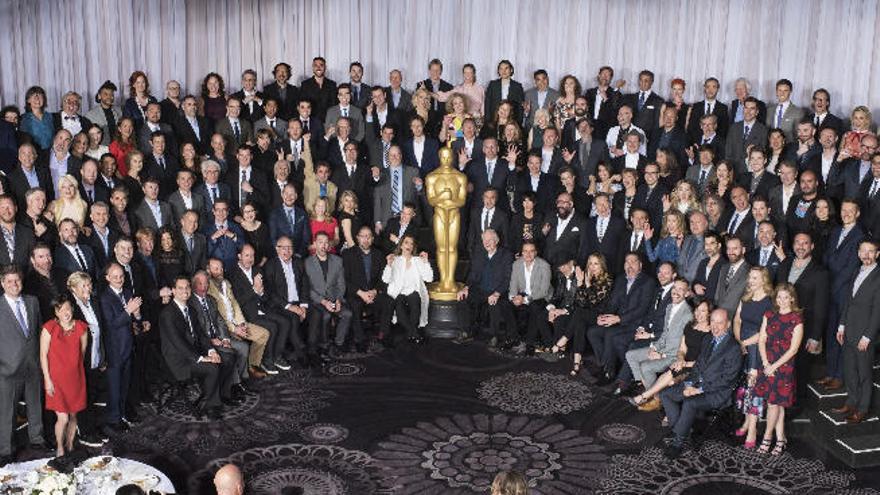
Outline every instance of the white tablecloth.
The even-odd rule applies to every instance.
[[[98,495],[113,495],[118,487],[139,481],[143,488],[150,490],[155,490],[165,493],[175,493],[175,488],[169,479],[161,472],[149,465],[133,460],[115,457],[113,462],[101,470],[83,469],[83,482],[79,485],[78,493]],[[0,493],[7,487],[18,485],[25,486],[24,480],[26,475],[39,469],[47,464],[52,458],[45,458],[19,463],[10,464],[0,469],[0,480],[4,475],[11,474],[16,478],[3,484]],[[94,466],[104,456],[99,456],[88,459],[77,469]]]

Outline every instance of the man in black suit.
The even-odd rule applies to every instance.
[[[358,61],[352,61],[349,66],[349,74],[350,80],[349,84],[351,91],[351,104],[362,110],[366,107],[370,100],[370,85],[362,81],[364,69],[362,64]]]
[[[428,67],[429,77],[418,84],[423,87],[433,94],[439,92],[447,92],[453,90],[453,85],[442,79],[443,65],[441,61],[435,58],[429,62]],[[437,100],[433,98],[432,105],[434,111],[442,111],[443,104]]]
[[[85,157],[81,169],[81,176],[79,186],[80,195],[90,206],[97,202],[101,202],[108,203],[110,192],[103,182],[98,180],[99,170],[97,161],[90,157]]]
[[[871,159],[871,169],[862,184],[860,189],[858,198],[861,205],[861,210],[865,212],[861,217],[861,222],[864,230],[875,239],[880,237],[880,154],[874,154]]]
[[[263,94],[266,99],[271,98],[279,102],[279,107],[278,114],[281,119],[288,121],[296,115],[296,108],[300,98],[299,91],[297,87],[288,83],[291,73],[291,68],[289,64],[282,62],[275,65],[273,69],[273,73],[274,81],[270,84],[263,87]]]
[[[78,271],[84,271],[94,278],[97,272],[97,265],[95,256],[91,248],[87,245],[78,242],[78,234],[79,228],[74,220],[68,218],[61,221],[59,228],[59,234],[61,242],[55,250],[53,258],[55,265],[61,270],[63,279],[66,280],[71,273]]]
[[[795,364],[797,376],[802,377],[797,382],[797,395],[798,401],[807,397],[807,385],[811,376],[810,369],[821,349],[822,336],[827,324],[828,306],[830,297],[828,272],[819,259],[813,258],[814,244],[810,233],[802,232],[795,235],[793,243],[794,256],[786,257],[776,273],[775,284],[792,283],[797,294],[798,304],[802,309],[803,335],[804,347],[796,356]]]
[[[730,320],[725,310],[716,308],[710,316],[711,338],[704,338],[699,357],[687,379],[661,392],[661,400],[674,435],[673,439],[664,452],[667,457],[675,459],[681,455],[684,443],[699,412],[723,407],[730,404],[741,371],[742,355],[739,344],[730,332]]]
[[[241,101],[242,105],[240,117],[254,123],[263,116],[262,106],[264,101],[262,92],[256,90],[257,78],[257,74],[255,70],[251,69],[246,69],[242,74],[241,79],[242,89],[232,94],[231,96]]]
[[[25,196],[28,190],[35,188],[41,188],[46,194],[48,199],[48,191],[53,190],[51,184],[51,176],[48,167],[37,167],[36,164],[38,155],[36,149],[32,143],[25,143],[18,147],[18,165],[14,167],[9,174],[8,179],[11,194],[15,197],[17,203],[18,209],[24,211],[27,205]]]
[[[91,121],[87,118],[79,114],[81,107],[81,97],[77,92],[69,91],[62,98],[62,107],[60,111],[52,114],[53,126],[55,132],[64,129],[68,130],[73,136],[81,132],[86,132],[91,125]]]
[[[300,99],[311,101],[314,116],[322,121],[325,119],[327,109],[338,103],[336,99],[337,90],[335,82],[325,76],[326,66],[326,60],[321,56],[313,58],[312,65],[313,76],[302,81],[300,88]]]
[[[417,227],[415,221],[417,209],[415,205],[411,203],[404,203],[403,207],[399,216],[391,218],[383,229],[377,242],[377,247],[381,248],[385,255],[392,253],[397,247],[400,241],[408,234],[418,239]],[[417,244],[422,245],[419,241]]]
[[[498,193],[495,189],[491,188],[485,190],[482,194],[482,207],[472,209],[467,238],[468,246],[468,252],[474,257],[479,256],[480,247],[483,243],[481,239],[485,231],[492,230],[498,238],[499,245],[504,246],[509,239],[509,218],[507,214],[501,207],[497,205]]]
[[[720,121],[716,115],[712,114],[702,116],[698,124],[698,135],[691,142],[691,146],[685,150],[689,163],[699,162],[699,153],[704,146],[709,148],[713,152],[712,161],[723,159],[726,148],[726,143],[725,139],[718,131]],[[695,183],[696,179],[688,179]],[[699,193],[703,193],[700,189]]]
[[[624,276],[616,277],[608,305],[603,313],[598,316],[596,323],[587,329],[587,337],[595,353],[597,366],[592,371],[597,374],[601,374],[602,381],[607,385],[617,373],[617,364],[625,362],[624,356],[617,352],[615,345],[623,339],[631,341],[635,332],[637,324],[652,306],[653,298],[657,291],[656,281],[649,275],[644,273],[641,261],[637,253],[628,252],[624,258]]]
[[[33,231],[22,224],[16,222],[17,208],[13,197],[4,193],[0,198],[0,231],[4,241],[0,246],[0,265],[16,264],[21,270],[27,266],[31,250],[35,242]]]
[[[394,131],[394,135],[403,136],[408,130],[403,122],[404,116],[401,111],[393,109],[388,103],[386,94],[384,90],[381,86],[374,86],[371,92],[371,101],[367,106],[364,113],[366,130],[365,131],[365,138],[369,145],[371,137],[377,140],[382,137],[380,134],[384,133],[386,126],[390,126]],[[371,166],[381,162],[373,161],[374,156],[371,154]]]
[[[714,115],[716,120],[717,130],[721,137],[726,136],[729,123],[728,109],[727,105],[717,100],[718,93],[720,88],[720,83],[718,79],[714,77],[709,77],[704,82],[703,88],[704,96],[704,100],[694,103],[691,108],[687,131],[692,142],[699,142],[704,133],[701,128],[704,116]]]
[[[647,164],[644,168],[643,183],[637,186],[636,193],[632,201],[632,208],[641,208],[648,212],[651,226],[656,229],[662,227],[664,214],[663,199],[669,192],[665,185],[659,181],[660,177],[660,170],[657,164],[652,162]]]
[[[466,118],[461,125],[462,137],[455,140],[452,145],[453,155],[453,166],[461,170],[466,170],[466,167],[470,161],[474,160],[478,161],[485,157],[482,151],[483,144],[483,140],[478,137],[476,125],[475,121],[471,118]]]
[[[757,267],[764,267],[769,271],[771,278],[775,278],[777,272],[786,255],[781,242],[776,240],[776,230],[772,222],[768,220],[762,220],[758,226],[758,233],[757,237],[758,243],[749,250],[746,255],[746,261],[749,265]]]
[[[176,188],[166,199],[172,210],[172,218],[176,226],[180,224],[180,220],[184,213],[189,210],[193,210],[198,214],[200,219],[207,214],[205,208],[205,196],[198,194],[192,189],[195,182],[195,174],[191,171],[187,169],[178,171],[176,181]]]
[[[372,202],[370,194],[371,190],[371,171],[365,162],[361,159],[362,155],[360,148],[357,142],[350,140],[343,147],[342,163],[337,164],[332,173],[332,180],[339,192],[350,191],[354,192],[357,196],[359,208],[362,210],[370,206]],[[363,217],[373,218],[366,212]]]
[[[501,330],[506,309],[513,256],[509,251],[500,246],[498,234],[492,228],[481,232],[481,248],[478,253],[473,251],[471,264],[465,287],[460,290],[457,296],[459,301],[466,301],[465,329],[457,342],[462,342],[479,336],[484,323],[488,323],[492,336],[488,346],[495,347],[500,342],[507,346],[512,335],[502,335]]]
[[[139,131],[137,143],[140,151],[146,155],[151,154],[151,140],[154,133],[159,132],[165,135],[166,140],[165,144],[167,149],[174,151],[170,154],[176,154],[177,144],[171,126],[161,121],[161,107],[159,103],[149,103],[144,111],[145,119]]]
[[[726,137],[724,157],[733,164],[736,174],[742,174],[746,172],[745,161],[748,151],[753,147],[764,147],[767,141],[768,130],[760,116],[760,101],[753,97],[747,97],[743,104],[742,120],[733,122]]]
[[[268,179],[263,173],[252,166],[253,150],[252,146],[244,145],[238,149],[236,156],[237,160],[237,166],[231,167],[227,173],[226,182],[230,189],[232,203],[235,208],[236,221],[240,221],[241,210],[245,203],[249,201],[255,203],[260,210],[268,212],[267,202],[268,198],[266,193],[269,189]]]
[[[656,160],[656,155],[658,150],[663,149],[672,153],[675,157],[678,163],[682,164],[687,163],[688,157],[686,153],[686,149],[689,144],[689,140],[686,133],[678,124],[678,112],[674,106],[667,106],[661,116],[662,122],[662,126],[658,127],[649,135],[648,152],[648,160]]]
[[[294,348],[293,356],[302,363],[314,356],[305,357],[306,347],[300,335],[300,328],[310,311],[309,306],[309,282],[306,276],[302,260],[294,255],[293,242],[288,236],[282,236],[277,239],[275,246],[277,255],[269,260],[263,268],[264,283],[267,295],[266,299],[267,307],[277,315],[284,317],[289,329],[288,339]],[[310,335],[308,342],[318,342],[318,335]],[[276,366],[281,361],[277,359]],[[311,364],[318,364],[315,360]]]
[[[582,257],[585,261],[590,251],[587,250],[587,221],[575,213],[573,208],[574,204],[571,195],[564,191],[556,196],[556,214],[543,225],[542,233],[545,238],[543,257],[554,268],[569,260],[578,260]],[[584,265],[579,261],[577,261],[578,266]]]
[[[717,227],[725,233],[741,238],[744,244],[748,244],[753,233],[748,231],[744,227],[750,223],[748,220],[751,216],[748,193],[744,187],[737,186],[731,189],[731,201],[734,206],[723,214]]]
[[[173,126],[177,141],[181,143],[189,143],[193,144],[198,154],[203,155],[208,152],[212,133],[212,128],[210,122],[204,117],[198,115],[198,105],[196,97],[192,95],[187,95],[183,100],[181,104],[182,113]]]
[[[231,192],[228,185],[220,182],[221,172],[221,166],[214,160],[209,159],[201,162],[201,169],[203,182],[196,186],[194,193],[202,196],[204,207],[201,224],[206,225],[212,220],[210,213],[213,209],[215,201],[222,199],[227,201],[231,200]]]
[[[624,99],[631,107],[634,113],[633,124],[650,136],[659,126],[659,121],[660,109],[664,102],[662,98],[652,91],[654,76],[653,72],[646,70],[642,70],[639,74],[638,81],[639,91],[625,96]]]
[[[806,119],[812,122],[818,131],[827,128],[833,129],[838,137],[842,136],[844,132],[844,124],[842,119],[830,113],[829,109],[830,105],[830,94],[825,88],[819,88],[813,92],[812,99],[812,112],[807,115]]]
[[[81,163],[81,159],[71,154],[70,150],[72,139],[70,132],[65,129],[61,129],[55,133],[51,148],[43,151],[37,156],[36,169],[45,169],[50,177],[48,187],[46,190],[48,200],[56,199],[57,193],[56,188],[61,177],[68,174],[79,180]]]
[[[200,382],[203,400],[198,409],[206,412],[211,420],[218,420],[222,418],[222,403],[233,404],[231,391],[234,368],[231,363],[222,361],[220,354],[211,346],[204,333],[195,314],[196,309],[190,301],[191,291],[189,279],[180,275],[175,281],[173,291],[173,301],[163,309],[160,315],[161,346],[164,359],[175,379],[183,381],[195,376]]]
[[[608,154],[607,145],[594,131],[589,118],[577,119],[573,125],[576,131],[576,139],[567,145],[563,144],[564,149],[561,154],[566,162],[577,170],[578,184],[584,187],[589,187],[589,178],[596,175],[598,164],[606,160]]]
[[[717,289],[721,270],[727,266],[722,255],[722,246],[723,248],[722,236],[718,232],[710,231],[704,235],[703,244],[703,250],[706,258],[700,261],[692,285],[692,289],[695,294],[703,297],[711,301],[715,301],[715,293]]]
[[[385,292],[385,285],[380,278],[387,261],[381,252],[373,246],[374,235],[369,226],[365,225],[356,233],[357,247],[343,251],[342,257],[346,284],[346,300],[353,314],[352,327],[354,347],[359,352],[366,350],[366,340],[363,328],[363,317],[365,313],[372,315],[378,328],[378,339],[389,343],[391,338],[384,340],[385,335],[390,336],[389,330],[392,315],[390,300]]]
[[[620,239],[619,252],[633,252],[638,254],[643,263],[643,268],[646,273],[653,274],[654,272],[653,265],[648,261],[646,245],[645,230],[649,225],[649,214],[647,210],[637,207],[630,208],[629,225],[623,234]],[[623,265],[616,267],[608,267],[612,274],[619,275],[623,273]]]
[[[587,222],[584,237],[586,245],[585,250],[578,258],[578,266],[583,266],[586,261],[587,255],[598,252],[604,256],[610,270],[622,264],[621,253],[616,252],[626,228],[625,221],[619,216],[612,213],[610,198],[604,194],[597,194],[594,200],[596,215]]]
[[[517,174],[516,180],[514,205],[518,212],[522,207],[523,195],[528,192],[534,194],[535,211],[544,214],[551,214],[555,211],[554,196],[559,189],[559,179],[541,171],[542,158],[539,151],[534,150],[529,153],[526,164],[527,168]]]
[[[623,97],[619,91],[621,82],[612,86],[614,71],[611,66],[604,66],[599,68],[597,76],[597,86],[586,90],[585,94],[588,106],[588,114],[592,121],[596,123],[596,136],[601,139],[605,139],[609,129],[617,124],[617,115],[618,107]]]
[[[468,164],[466,172],[473,188],[470,194],[473,206],[477,205],[477,198],[481,198],[483,194],[489,187],[499,191],[506,191],[507,184],[511,166],[504,158],[499,157],[498,141],[493,137],[488,137],[482,141],[483,158],[479,160],[472,159]],[[505,210],[510,209],[505,205],[506,201],[502,201],[499,207]]]
[[[176,188],[177,173],[180,169],[179,162],[172,154],[167,152],[166,147],[166,135],[160,132],[152,134],[150,138],[151,153],[147,153],[144,158],[144,170],[141,175],[142,179],[150,177],[154,178],[158,181],[160,188],[158,197],[164,202],[167,198]]]
[[[89,235],[85,236],[85,243],[93,250],[96,260],[96,266],[100,269],[106,266],[108,261],[112,256],[112,249],[119,237],[119,233],[108,226],[110,210],[108,205],[103,202],[97,202],[90,207],[90,214],[91,226]]]
[[[497,68],[498,79],[492,80],[488,85],[486,89],[484,103],[484,115],[487,120],[494,119],[495,114],[502,101],[507,101],[511,103],[513,107],[515,121],[520,122],[522,118],[522,104],[525,100],[525,96],[522,84],[513,79],[514,72],[514,68],[512,64],[509,60],[504,59],[499,62]]]

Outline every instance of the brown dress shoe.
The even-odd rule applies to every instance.
[[[863,421],[865,417],[865,413],[856,411],[846,417],[846,422],[852,424],[859,423]]]
[[[843,414],[848,415],[855,412],[855,411],[851,406],[844,404],[846,405],[844,405],[840,407],[831,409],[831,412],[835,414]]]
[[[656,397],[654,397],[639,406],[638,405],[638,410],[644,412],[652,412],[661,409],[662,403],[660,399]]]
[[[843,382],[839,379],[833,378],[827,382],[823,387],[828,391],[834,391],[839,390],[843,388]]]
[[[248,373],[251,378],[258,379],[264,378],[268,375],[267,374],[258,368],[251,365],[248,369]]]

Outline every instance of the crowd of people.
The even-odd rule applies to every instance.
[[[760,452],[780,454],[785,450],[785,412],[804,396],[814,355],[825,354],[825,390],[847,389],[847,403],[836,411],[852,422],[864,421],[870,403],[874,342],[880,322],[880,270],[876,270],[880,213],[880,156],[869,109],[858,105],[845,120],[830,113],[830,92],[817,88],[808,109],[791,102],[793,82],[781,78],[770,104],[751,96],[747,79],[733,81],[734,100],[719,101],[720,80],[706,78],[701,102],[684,102],[685,81],[675,78],[665,96],[654,87],[654,73],[644,70],[629,94],[610,66],[599,68],[595,86],[583,91],[577,76],[565,75],[555,90],[545,70],[534,71],[532,88],[525,90],[507,59],[497,64],[498,77],[482,87],[472,64],[464,65],[460,85],[444,81],[442,61],[430,60],[427,78],[405,90],[401,70],[390,71],[388,85],[367,85],[360,62],[349,64],[349,81],[338,84],[327,77],[325,59],[315,57],[311,76],[294,86],[290,65],[280,62],[260,90],[256,71],[246,70],[235,93],[216,72],[205,76],[198,95],[185,94],[179,81],[168,81],[160,101],[143,71],[132,72],[122,101],[112,80],[100,85],[86,114],[79,93],[65,93],[59,111],[49,113],[45,89],[34,85],[24,95],[24,107],[6,106],[0,120],[0,260],[5,298],[0,317],[0,458],[10,459],[16,402],[24,394],[30,442],[43,443],[43,408],[56,412],[54,448],[61,455],[80,443],[96,447],[137,422],[138,406],[156,401],[158,384],[198,382],[202,396],[196,412],[215,419],[250,392],[248,385],[294,367],[315,367],[378,340],[387,346],[422,344],[428,317],[428,283],[433,282],[431,217],[423,181],[439,164],[439,147],[451,145],[454,165],[469,178],[458,249],[467,269],[458,297],[464,310],[461,344],[477,339],[517,354],[572,355],[571,376],[588,370],[644,411],[662,410],[675,435],[667,453],[678,456],[698,413],[736,403],[746,417],[739,431],[747,448],[756,448],[758,417],[768,417]]]

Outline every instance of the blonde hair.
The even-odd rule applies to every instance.
[[[497,474],[492,483],[490,491],[491,495],[528,495],[529,491],[528,485],[525,478],[521,473],[514,471],[502,471]]]
[[[460,99],[464,107],[464,112],[466,116],[468,113],[468,101],[462,93],[455,92],[448,99],[445,105],[445,109],[447,114],[454,114],[454,104],[455,100]]]
[[[354,211],[358,211],[358,198],[355,192],[351,190],[347,190],[342,192],[340,196],[339,201],[340,206],[343,205],[343,201],[348,198],[352,199],[354,207]]]
[[[780,292],[784,292],[788,293],[792,300],[790,310],[794,313],[801,313],[802,309],[799,305],[798,296],[795,287],[791,284],[787,282],[782,282],[776,286],[773,292],[773,306],[775,312],[779,312],[780,309],[777,303],[777,297]]]
[[[86,282],[91,282],[91,277],[87,273],[80,271],[71,273],[67,280],[67,287],[71,290]]]
[[[670,235],[669,228],[669,219],[675,217],[678,221],[680,234],[685,235],[687,234],[687,227],[685,217],[680,211],[671,209],[663,215],[663,222],[661,232],[661,237],[666,237]]]
[[[766,267],[755,266],[750,268],[749,275],[753,272],[759,272],[762,277],[762,289],[766,297],[770,297],[774,295],[774,290],[770,274]],[[753,292],[747,282],[745,291],[741,299],[744,302],[754,301],[754,296]]]

